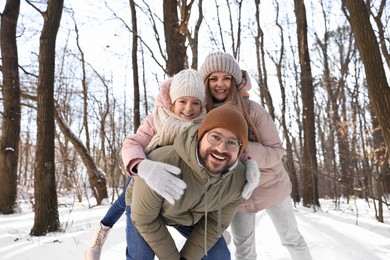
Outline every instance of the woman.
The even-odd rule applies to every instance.
[[[288,249],[293,259],[311,259],[311,254],[304,239],[298,230],[290,197],[291,189],[291,182],[282,162],[285,152],[283,148],[274,122],[268,112],[259,104],[249,99],[250,81],[247,72],[241,70],[239,65],[233,57],[229,54],[217,51],[208,55],[199,70],[204,80],[206,88],[207,107],[208,111],[228,101],[234,101],[240,108],[250,127],[248,136],[249,142],[246,151],[250,157],[256,161],[260,169],[261,175],[259,184],[249,199],[245,200],[240,207],[231,224],[231,228],[236,249],[236,259],[257,259],[255,238],[256,212],[265,209],[272,220],[284,246]]]

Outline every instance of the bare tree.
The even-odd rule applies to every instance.
[[[292,54],[291,59],[291,62],[288,58],[286,61],[287,65],[286,67],[290,66],[292,71],[292,75],[294,79],[294,85],[292,91],[291,101],[293,105],[293,112],[295,112],[294,119],[295,123],[297,127],[297,136],[294,136],[291,132],[291,139],[293,155],[289,155],[292,157],[288,157],[287,160],[292,160],[296,158],[296,162],[295,166],[297,169],[297,180],[299,176],[301,181],[302,179],[303,171],[302,161],[303,153],[303,135],[302,118],[303,114],[302,111],[299,93],[301,88],[299,82],[300,75],[299,74],[299,63],[296,58],[297,54],[296,53],[296,46],[292,38],[295,38],[295,35],[291,35],[293,30],[289,28],[285,31],[288,33],[289,46],[290,46],[289,50]],[[287,24],[291,24],[288,21]],[[296,190],[292,192],[297,192]],[[301,184],[302,185],[302,180]]]
[[[388,68],[390,68],[390,56],[386,42],[388,43],[389,42],[389,38],[387,37],[386,39],[386,29],[382,21],[382,17],[384,13],[386,5],[386,0],[381,0],[379,6],[378,11],[376,15],[375,15],[372,10],[371,13],[377,26],[379,39],[380,48],[387,64]],[[388,20],[388,16],[384,19]]]
[[[81,141],[72,131],[63,117],[61,113],[60,108],[56,105],[54,113],[55,119],[61,131],[64,135],[73,145],[79,156],[81,157],[82,161],[86,168],[92,190],[95,197],[98,205],[100,205],[103,199],[108,197],[107,191],[105,174],[95,163],[89,152],[85,146]]]
[[[365,68],[368,91],[374,109],[380,125],[387,149],[386,161],[389,161],[390,137],[390,122],[389,118],[390,112],[390,88],[388,84],[387,79],[379,49],[379,45],[372,27],[370,23],[369,12],[367,9],[363,0],[343,0],[344,10],[347,9],[349,13],[348,19],[351,25],[362,60]]]
[[[279,86],[281,93],[282,106],[281,115],[281,125],[283,129],[283,135],[285,140],[286,146],[286,158],[284,158],[286,169],[289,174],[291,180],[292,186],[292,190],[291,195],[295,204],[300,202],[299,186],[298,185],[297,172],[294,163],[293,152],[293,148],[288,127],[286,118],[287,112],[287,104],[286,91],[284,81],[283,66],[283,62],[285,58],[284,31],[280,23],[279,18],[279,2],[275,0],[275,11],[276,13],[275,24],[279,30],[280,46],[277,57],[270,56],[276,68],[277,77]],[[258,24],[258,32],[262,31],[261,30]],[[256,6],[260,1],[256,0]],[[257,39],[256,41],[256,47],[258,44]],[[270,106],[273,108],[272,101]],[[263,43],[261,48],[264,48]],[[260,56],[257,56],[258,61]],[[257,15],[256,13],[256,19],[258,19]]]
[[[54,112],[54,87],[55,65],[55,52],[56,40],[62,14],[63,6],[63,0],[48,0],[46,12],[42,12],[28,1],[27,2],[40,12],[44,20],[43,28],[40,36],[39,59],[39,73],[37,93],[37,111],[37,142],[34,175],[34,186],[35,202],[34,209],[35,213],[34,224],[30,232],[31,235],[40,236],[44,235],[48,232],[53,232],[61,230],[59,219],[57,194],[55,176],[55,154],[54,143],[55,135]]]
[[[369,12],[364,2],[360,0],[353,1],[347,0],[343,0],[343,10],[351,25],[357,44],[360,55],[364,65],[369,95],[373,110],[374,139],[376,151],[382,150],[382,152],[377,152],[376,155],[380,161],[374,163],[383,167],[377,167],[377,173],[378,177],[374,179],[377,183],[374,183],[373,195],[377,198],[379,209],[376,216],[379,222],[383,222],[383,200],[384,174],[389,171],[388,163],[390,160],[389,148],[390,150],[390,121],[387,119],[390,112],[390,88],[388,84],[386,75],[383,64],[378,42],[370,21]],[[383,32],[379,27],[379,37],[384,55],[386,60],[388,59],[387,51],[383,51],[384,46],[382,41],[384,38]],[[383,153],[383,149],[379,147],[381,142],[382,135],[383,137],[387,152]],[[378,26],[382,26],[380,19],[381,15],[379,13],[375,20]]]
[[[129,0],[131,13],[132,27],[132,56],[133,80],[134,102],[133,106],[134,110],[133,113],[134,129],[133,127],[134,133],[135,133],[138,128],[140,124],[140,96],[138,76],[138,63],[137,59],[138,43],[138,39],[137,20],[136,11],[135,7],[134,0]]]
[[[384,182],[385,176],[389,174],[388,163],[382,159],[386,155],[382,146],[384,144],[378,120],[373,109],[370,110],[372,114],[373,128],[373,145],[375,149],[375,161],[373,166],[374,170],[372,173],[372,181],[374,182],[372,198],[378,201],[378,210],[376,210],[376,217],[379,222],[384,223],[383,210],[384,185],[382,185]]]
[[[74,24],[74,31],[76,35],[76,43],[77,49],[80,55],[79,59],[81,67],[81,80],[83,104],[82,117],[82,124],[85,134],[85,144],[83,144],[79,138],[74,134],[68,125],[70,125],[70,121],[67,121],[62,115],[67,103],[63,104],[62,106],[57,103],[55,113],[55,119],[66,140],[71,142],[87,170],[88,178],[92,193],[95,198],[98,205],[100,205],[103,199],[108,197],[106,184],[107,182],[105,173],[107,170],[104,166],[102,171],[96,164],[91,155],[89,121],[89,91],[89,84],[87,80],[87,67],[88,63],[85,59],[85,55],[82,47],[80,43],[80,37],[78,25],[73,13],[72,11],[72,17]],[[106,110],[101,113],[100,132],[104,137],[104,126],[105,116],[107,115],[108,105],[106,105]],[[101,144],[101,149],[98,150],[103,154],[103,163],[105,150],[104,143],[104,138],[100,138]],[[105,83],[101,76],[92,68],[95,73],[104,85]],[[78,183],[74,186],[78,189]],[[80,190],[76,190],[78,194]]]
[[[82,74],[81,83],[83,90],[82,92],[83,96],[83,124],[85,135],[86,143],[85,145],[88,152],[90,152],[90,135],[88,117],[88,95],[89,93],[88,86],[86,78],[86,66],[85,55],[80,44],[80,38],[78,26],[73,14],[72,12],[72,18],[74,22],[74,26],[76,37],[76,43],[78,50],[80,54],[80,59]]]
[[[339,52],[340,61],[339,59],[340,76],[337,82],[333,82],[334,88],[336,88],[336,98],[332,100],[334,108],[338,108],[340,114],[333,115],[333,121],[337,127],[338,149],[341,167],[340,167],[342,175],[342,184],[349,184],[347,189],[345,189],[345,193],[350,195],[354,194],[354,179],[356,177],[356,171],[352,165],[352,155],[350,142],[352,138],[349,134],[348,127],[350,124],[347,117],[347,104],[346,89],[347,85],[346,80],[349,74],[349,67],[353,56],[356,55],[353,38],[351,30],[347,25],[342,27],[338,28],[335,34],[335,39]],[[337,100],[339,101],[337,105]]]
[[[258,75],[257,80],[259,87],[261,104],[267,107],[268,111],[274,121],[275,119],[275,110],[273,104],[272,98],[269,90],[268,83],[268,78],[265,58],[264,39],[264,33],[261,27],[260,20],[260,0],[255,0],[256,11],[255,15],[256,19],[257,33],[255,37],[256,52],[257,70]],[[279,15],[279,3],[275,1],[277,16]],[[276,23],[276,25],[280,31],[282,29],[280,25]]]
[[[297,31],[299,55],[299,59],[301,71],[301,90],[303,110],[303,126],[304,140],[303,163],[303,205],[308,207],[314,205],[319,206],[317,180],[318,179],[317,172],[316,147],[315,138],[315,127],[314,104],[314,89],[310,61],[307,36],[307,27],[306,12],[304,2],[304,0],[294,0],[295,12],[297,23]]]
[[[242,30],[242,5],[243,1],[235,1],[238,7],[238,12],[237,10],[238,16],[234,22],[234,19],[231,8],[232,6],[229,2],[229,0],[226,0],[226,4],[222,7],[227,7],[227,16],[225,13],[226,11],[223,9],[221,13],[220,9],[222,5],[215,0],[216,14],[215,16],[217,20],[218,33],[219,33],[221,49],[226,52],[228,47],[226,47],[230,42],[230,48],[233,56],[238,62],[240,59],[241,38]],[[225,23],[223,18],[228,18],[228,28],[227,30],[228,32],[227,36],[224,27]],[[214,42],[218,42],[215,36],[211,35],[211,40]],[[215,28],[210,28],[210,32],[212,35]],[[235,31],[235,24],[238,27]]]
[[[19,145],[20,147],[19,154],[20,152],[19,159],[19,170],[18,176],[19,184],[21,185],[28,190],[32,185],[31,184],[31,180],[33,180],[32,175],[31,177],[33,170],[33,164],[34,160],[32,159],[33,149],[30,133],[29,131],[26,131],[26,134],[23,139],[21,134],[21,140]]]
[[[330,40],[332,35],[339,37],[344,37],[348,39],[348,30],[339,30],[338,35],[329,31],[328,26],[328,15],[324,2],[320,0],[324,23],[324,34],[322,38],[315,33],[316,41],[320,49],[320,54],[323,58],[323,69],[322,82],[327,92],[329,106],[328,113],[331,123],[328,124],[330,129],[329,134],[333,144],[329,146],[330,153],[332,154],[333,159],[329,160],[333,163],[333,170],[337,173],[339,168],[340,169],[343,194],[348,200],[353,193],[353,172],[351,168],[351,163],[350,152],[346,119],[345,99],[344,90],[344,79],[349,71],[344,68],[348,68],[351,52],[347,53],[343,50],[344,46],[339,46],[341,67],[342,71],[339,80],[331,74],[329,51]],[[338,147],[339,167],[336,166],[336,153],[335,146],[336,142]],[[348,45],[344,47],[351,48],[352,44],[350,40]],[[338,137],[335,142],[334,136]]]
[[[17,196],[17,176],[19,153],[20,124],[21,118],[20,89],[20,85],[18,69],[18,52],[16,38],[16,30],[20,7],[20,0],[7,0],[3,13],[1,15],[1,48],[3,81],[2,92],[4,98],[3,103],[4,110],[2,124],[2,133],[0,141],[0,177],[1,181],[0,206],[0,212],[4,214],[13,214]]]
[[[192,53],[192,59],[191,68],[196,69],[198,68],[198,45],[199,41],[198,40],[199,32],[203,19],[203,9],[202,11],[203,0],[199,0],[198,5],[198,18],[193,32],[193,36],[192,37],[192,33],[188,30],[187,34],[189,43]]]
[[[187,1],[183,1],[180,20],[178,16],[177,8],[178,1],[174,0],[163,0],[164,26],[164,31],[166,43],[167,59],[167,72],[168,76],[172,76],[185,68],[186,54],[186,45],[188,22],[189,21],[191,8],[194,1],[195,0],[191,0],[187,6]]]
[[[231,33],[230,35],[231,41],[231,47],[233,56],[238,60],[240,59],[241,38],[241,35],[242,31],[241,26],[242,8],[243,0],[236,0],[235,2],[238,6],[238,17],[236,22],[233,22],[233,18],[231,9],[231,5],[228,0],[226,0],[226,5],[228,9],[229,15],[229,25]],[[237,24],[237,31],[236,29],[237,34],[236,39],[234,36],[234,24]],[[222,36],[221,39],[223,39]]]
[[[86,147],[80,139],[72,130],[69,126],[69,124],[64,117],[63,112],[64,108],[61,108],[57,101],[54,99],[54,117],[57,124],[60,130],[64,136],[66,140],[70,142],[73,146],[76,152],[80,158],[86,169],[89,179],[93,194],[96,199],[98,205],[100,205],[103,199],[108,197],[106,183],[105,172],[97,166],[90,153]],[[22,93],[22,98],[27,100],[31,100],[37,102],[37,97],[35,96]],[[70,155],[63,155],[62,159],[70,156]],[[28,162],[24,163],[28,165]],[[76,192],[80,192],[77,189]]]

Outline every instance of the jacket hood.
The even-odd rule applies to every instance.
[[[171,81],[172,83],[172,78],[169,78],[162,83],[160,87],[160,91],[156,99],[156,106],[162,107],[166,109],[171,110],[172,105],[169,93],[170,89]]]

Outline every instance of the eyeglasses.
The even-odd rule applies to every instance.
[[[230,151],[238,151],[242,145],[240,141],[236,139],[232,138],[225,138],[223,137],[219,134],[215,132],[208,132],[207,135],[207,140],[211,145],[216,146],[220,145],[224,140],[226,148],[226,149]]]

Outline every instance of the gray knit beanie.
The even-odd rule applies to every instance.
[[[200,68],[199,71],[202,76],[204,81],[211,73],[218,72],[223,72],[231,74],[235,80],[238,86],[242,81],[242,73],[239,65],[237,62],[230,54],[219,51],[212,53],[208,54],[208,55],[203,63]]]
[[[170,86],[170,90],[169,92],[172,105],[178,98],[186,96],[199,98],[202,103],[202,106],[205,106],[206,100],[205,88],[204,83],[201,76],[198,71],[191,69],[186,69],[188,70],[183,70],[176,74],[173,78]]]

